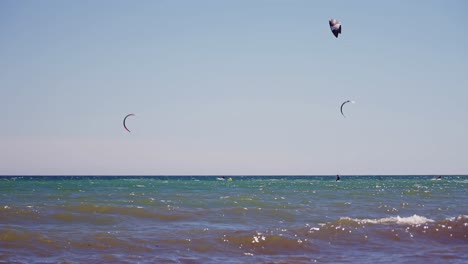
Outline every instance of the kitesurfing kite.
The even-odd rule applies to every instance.
[[[123,120],[123,125],[126,131],[127,130],[129,132],[131,131],[127,128],[126,123],[126,119],[131,116],[135,116],[135,114],[128,114],[128,116],[127,114]]]
[[[329,25],[332,32],[335,37],[338,38],[338,34],[341,34],[341,30],[342,26],[341,27],[341,22],[335,19],[330,19],[329,21]]]
[[[348,100],[344,102],[341,104],[341,108],[340,106],[341,115],[342,113],[343,117],[346,117],[343,112],[343,106],[348,103],[353,103],[354,105],[355,101]]]

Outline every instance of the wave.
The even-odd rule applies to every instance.
[[[87,214],[117,215],[121,215],[139,218],[144,218],[157,219],[165,221],[174,221],[185,220],[191,218],[189,213],[169,211],[163,212],[156,212],[139,206],[137,207],[127,207],[117,206],[103,205],[83,204],[75,205],[64,208],[73,212],[77,212]]]
[[[387,225],[391,224],[404,225],[422,225],[431,223],[434,225],[459,225],[468,226],[468,215],[460,215],[456,217],[452,217],[446,218],[442,220],[437,221],[432,219],[421,216],[415,214],[415,215],[407,217],[402,217],[398,216],[394,217],[389,217],[377,219],[362,219],[345,217],[341,217],[338,221],[338,223],[343,224],[351,223],[350,226],[353,223],[360,225],[367,224],[380,224]]]
[[[196,215],[190,211],[178,210],[176,211],[165,208],[165,210],[160,210],[142,207],[143,206],[119,206],[105,205],[83,204],[73,205],[47,207],[35,207],[31,206],[23,207],[11,207],[6,205],[0,208],[0,219],[2,219],[7,223],[12,223],[38,221],[55,221],[81,223],[90,223],[100,225],[111,224],[117,221],[122,221],[121,217],[132,217],[136,219],[142,219],[157,220],[167,222],[186,220],[193,218]]]
[[[248,254],[278,254],[283,253],[292,254],[295,252],[301,252],[305,251],[309,252],[314,251],[312,243],[305,237],[301,238],[293,235],[282,233],[276,233],[271,231],[267,231],[264,233],[260,232],[242,231],[236,231],[229,234],[225,234],[222,239],[223,243],[240,249]]]
[[[302,252],[311,252],[323,250],[332,244],[350,247],[359,244],[373,245],[377,248],[384,248],[387,244],[397,241],[405,241],[416,248],[420,246],[424,248],[424,242],[420,244],[413,241],[436,241],[445,245],[455,245],[468,241],[468,215],[462,215],[437,221],[423,216],[414,215],[406,217],[389,217],[377,219],[356,219],[345,217],[315,226],[296,227],[286,226],[279,228],[260,231],[248,230],[239,230],[233,231],[219,230],[216,240],[221,240],[225,246],[241,249],[249,255],[266,254],[288,254]]]
[[[114,262],[118,261],[118,257],[129,256],[136,254],[150,259],[156,255],[160,258],[156,262],[171,259],[175,262],[186,262],[177,260],[181,255],[174,256],[174,252],[186,252],[202,263],[210,262],[214,263],[227,262],[202,259],[208,256],[219,259],[225,256],[240,256],[252,258],[237,262],[250,263],[309,263],[312,256],[319,256],[320,262],[341,262],[349,255],[337,253],[342,250],[369,257],[370,252],[378,252],[373,258],[378,259],[384,251],[387,256],[395,256],[395,252],[401,248],[411,257],[416,252],[433,254],[431,258],[438,260],[432,263],[443,263],[442,255],[457,258],[464,257],[468,243],[468,215],[461,215],[437,220],[417,215],[404,217],[387,217],[375,219],[342,217],[327,223],[296,226],[282,223],[273,228],[258,229],[244,225],[213,225],[204,228],[177,222],[177,229],[165,228],[158,228],[158,224],[149,226],[145,224],[143,229],[129,225],[122,226],[106,230],[103,226],[94,227],[75,225],[64,233],[61,225],[54,227],[50,225],[32,225],[25,227],[0,225],[0,247],[15,252],[32,252],[24,262],[34,262],[40,255],[45,262],[59,262],[49,259],[43,259],[44,252],[52,256],[69,252],[81,252],[70,259],[77,260],[78,255],[86,256],[89,252],[111,254],[117,254]],[[120,214],[120,209],[98,207],[101,214],[109,214],[115,210]],[[0,256],[0,261],[14,262],[14,256]],[[54,215],[58,217],[70,222],[70,215]],[[96,206],[86,205],[86,211],[96,210]],[[427,245],[436,245],[439,253],[434,253],[433,248]],[[359,263],[358,255],[353,255],[353,260]],[[83,259],[77,262],[99,262]],[[302,259],[291,259],[292,256],[306,258]],[[363,259],[366,263],[370,259]],[[402,262],[409,262],[407,258]]]
[[[6,222],[16,222],[23,219],[30,220],[34,220],[39,219],[40,215],[40,211],[36,209],[31,206],[26,206],[26,208],[20,208],[12,206],[4,205],[6,206],[0,207],[0,219],[1,219]]]
[[[376,236],[384,241],[390,240],[415,239],[422,238],[439,241],[445,243],[459,243],[459,241],[468,242],[468,215],[462,215],[455,217],[446,218],[438,221],[417,215],[406,217],[388,217],[377,219],[359,219],[346,217],[342,217],[335,221],[324,223],[317,226],[301,230],[308,233],[312,237],[318,239],[337,239],[346,242],[346,241],[359,240],[368,241],[369,237]]]
[[[340,221],[344,222],[347,221],[357,222],[359,224],[390,224],[411,225],[415,225],[428,223],[435,222],[434,220],[421,216],[415,214],[415,215],[408,217],[402,217],[398,216],[394,217],[389,217],[377,219],[361,219],[345,217],[340,218]]]

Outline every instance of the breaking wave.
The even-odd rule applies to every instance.
[[[394,217],[389,217],[377,219],[362,219],[352,218],[346,217],[340,218],[340,221],[349,221],[356,222],[359,224],[390,224],[411,225],[415,225],[429,223],[434,222],[434,220],[421,216],[415,214],[415,215],[408,217],[402,217],[398,216]]]

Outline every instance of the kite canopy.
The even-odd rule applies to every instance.
[[[329,25],[332,32],[335,37],[338,38],[338,35],[341,34],[341,30],[342,26],[341,27],[341,22],[335,19],[330,19],[329,21]]]
[[[340,111],[342,112],[340,113],[344,116],[342,117],[346,117],[343,112],[343,106],[348,103],[350,103],[354,104],[356,102],[349,100],[346,101],[341,104]]]
[[[127,127],[126,124],[126,119],[131,116],[135,116],[135,114],[128,114],[128,116],[127,114],[123,120],[123,125],[126,131],[131,132]]]

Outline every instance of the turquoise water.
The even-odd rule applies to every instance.
[[[121,177],[105,176],[99,177],[0,177],[0,263],[7,263],[222,263],[420,263],[468,263],[468,176],[445,176],[439,181],[430,176],[345,176],[337,183],[334,176],[232,176],[232,182],[217,176]]]

